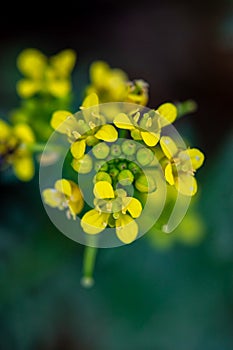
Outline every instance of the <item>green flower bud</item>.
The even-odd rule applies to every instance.
[[[114,167],[109,170],[109,175],[113,178],[117,178],[118,174],[119,174],[119,170],[116,168]]]
[[[123,170],[119,173],[118,178],[118,180],[121,185],[126,186],[132,184],[134,180],[134,177],[131,171],[126,169],[127,170]]]
[[[97,159],[104,159],[108,157],[110,150],[109,146],[106,143],[102,142],[100,143],[99,143],[95,146],[94,146],[92,151],[94,155]]]
[[[108,169],[108,165],[107,162],[106,162],[102,160],[98,160],[100,161],[95,161],[95,163],[94,168],[96,172],[101,171],[105,171],[106,173]]]
[[[96,137],[92,136],[88,136],[86,139],[86,143],[88,146],[92,146],[92,147],[96,145],[99,141]]]
[[[120,163],[119,161],[118,168],[120,171],[123,170],[127,169],[128,165],[126,161],[121,161]]]
[[[111,185],[112,181],[112,180],[109,174],[105,172],[101,171],[97,173],[94,178],[93,182],[95,183],[99,181],[106,181],[110,183]]]
[[[147,166],[148,165],[153,161],[154,157],[153,153],[150,149],[146,148],[140,148],[137,153],[136,157],[138,162],[143,166]]]
[[[87,154],[80,159],[73,159],[71,164],[74,170],[81,174],[85,174],[89,173],[92,169],[93,163],[92,158]]]
[[[153,176],[147,175],[147,176],[143,174],[139,176],[135,182],[135,186],[138,191],[141,192],[145,193],[149,193],[153,192],[156,188],[156,186],[155,182],[152,177]]]
[[[117,157],[121,155],[121,149],[120,145],[116,144],[115,144],[111,146],[111,148],[110,152],[113,157]]]
[[[135,140],[142,140],[141,134],[140,130],[136,129],[133,129],[131,132],[131,137]]]
[[[123,142],[121,147],[124,154],[130,156],[136,153],[137,146],[136,143],[132,140],[127,140]]]
[[[130,162],[128,166],[128,168],[134,175],[140,173],[141,171],[140,167],[135,163],[134,162]]]

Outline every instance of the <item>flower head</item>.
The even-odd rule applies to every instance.
[[[142,206],[139,200],[135,198],[127,196],[127,192],[122,189],[114,190],[111,184],[106,181],[97,181],[93,190],[95,198],[94,202],[95,208],[89,211],[82,217],[81,224],[84,231],[89,234],[97,234],[104,230],[107,226],[111,227],[115,227],[117,237],[124,243],[130,243],[135,240],[138,234],[138,225],[134,219],[140,217],[142,210]]]
[[[68,138],[71,143],[71,153],[75,159],[79,159],[83,157],[85,153],[86,146],[95,146],[99,141],[114,142],[118,139],[118,135],[117,131],[114,126],[107,124],[103,124],[103,117],[94,111],[88,111],[88,107],[97,106],[99,101],[97,96],[94,92],[86,97],[81,108],[83,111],[83,115],[85,119],[76,120],[72,113],[68,111],[58,111],[54,113],[51,120],[51,124],[54,129],[61,133],[67,134]]]
[[[48,188],[43,191],[43,198],[45,203],[53,208],[57,208],[61,210],[65,210],[68,218],[72,217],[75,221],[77,215],[82,211],[84,204],[82,194],[77,184],[70,180],[62,179],[55,182],[54,188]]]
[[[18,94],[23,98],[28,98],[33,96],[36,94],[48,94],[59,99],[66,96],[71,92],[71,82],[70,75],[74,67],[76,59],[76,53],[72,50],[64,50],[52,57],[48,58],[37,49],[27,49],[22,51],[18,57],[17,63],[20,71],[25,77],[18,82],[17,87]]]
[[[15,174],[20,180],[25,181],[30,181],[34,174],[34,164],[31,149],[30,151],[30,146],[34,143],[35,139],[33,132],[29,126],[21,123],[14,126],[11,126],[2,120],[0,120],[0,167],[9,166],[10,164],[13,168]]]
[[[165,163],[165,177],[167,181],[170,185],[175,185],[176,189],[181,193],[188,196],[193,196],[197,191],[197,184],[196,180],[194,176],[196,170],[201,167],[204,161],[204,157],[203,153],[199,150],[195,148],[185,150],[179,149],[175,142],[171,138],[167,136],[163,136],[160,141],[160,145],[164,154],[167,159]]]

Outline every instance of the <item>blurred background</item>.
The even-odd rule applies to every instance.
[[[229,0],[217,1],[123,1],[101,0],[86,2],[55,4],[51,12],[43,2],[24,9],[18,4],[1,12],[0,26],[0,111],[3,118],[20,103],[15,90],[15,85],[20,76],[16,66],[17,55],[24,49],[30,47],[37,48],[49,56],[65,48],[72,48],[77,52],[78,60],[73,77],[75,96],[74,104],[78,107],[82,97],[82,92],[88,81],[88,72],[91,61],[104,59],[113,67],[119,67],[126,71],[131,79],[144,78],[150,85],[149,107],[154,107],[166,101],[182,101],[191,98],[197,102],[198,110],[175,124],[179,132],[193,144],[203,150],[206,156],[205,164],[196,177],[201,185],[195,209],[200,218],[199,238],[191,240],[183,234],[183,240],[173,239],[173,244],[159,244],[146,235],[132,245],[114,249],[103,249],[99,252],[95,274],[96,282],[95,287],[87,291],[80,286],[83,247],[71,241],[56,230],[45,214],[40,198],[37,177],[29,183],[3,179],[0,184],[2,202],[0,216],[0,349],[9,350],[158,350],[231,350],[233,346],[233,232],[232,227],[233,191],[232,187],[233,169],[232,107],[233,95],[233,2]],[[192,220],[181,229],[191,231],[194,224]]]

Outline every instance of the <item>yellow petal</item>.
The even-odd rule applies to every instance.
[[[48,81],[47,84],[47,88],[50,94],[51,93],[54,97],[61,98],[62,98],[66,96],[70,93],[71,89],[71,82],[67,79],[60,80],[56,79],[57,80]]]
[[[72,189],[70,181],[65,179],[60,179],[62,180],[57,180],[55,183],[55,188],[58,192],[62,193],[68,197],[70,197],[72,194]]]
[[[160,135],[155,133],[149,132],[141,132],[141,136],[146,145],[150,146],[148,147],[152,147],[154,146],[158,143],[160,136]]]
[[[163,103],[158,109],[159,114],[164,118],[165,118],[165,122],[162,118],[162,123],[163,127],[165,123],[166,126],[166,122],[172,123],[176,118],[177,116],[177,109],[175,105],[171,103]]]
[[[173,158],[176,154],[178,150],[178,149],[175,143],[171,138],[167,136],[162,136],[160,140],[160,145],[165,156],[169,159]]]
[[[114,191],[112,186],[109,182],[105,181],[99,181],[95,184],[93,192],[96,198],[101,199],[106,199],[115,198]]]
[[[187,196],[193,196],[197,191],[197,184],[196,179],[192,175],[185,173],[180,173],[176,179],[175,184],[177,191]]]
[[[90,75],[92,83],[98,87],[102,87],[104,84],[106,79],[106,75],[108,79],[108,76],[110,68],[108,64],[106,62],[100,61],[95,61],[97,62],[93,62],[90,68]]]
[[[23,98],[28,98],[32,96],[41,90],[41,85],[40,81],[35,80],[23,79],[17,83],[16,87],[18,95]]]
[[[83,157],[83,156],[85,152],[86,147],[86,143],[85,140],[79,140],[81,141],[77,141],[73,143],[72,142],[71,148],[71,150],[70,148],[72,154],[74,158],[78,159],[82,157]]]
[[[22,51],[18,57],[17,61],[17,65],[20,71],[27,76],[34,78],[37,78],[42,77],[44,69],[45,69],[47,59],[39,50],[35,49],[27,49],[23,51]]]
[[[99,213],[97,210],[93,209],[84,214],[84,215],[81,220],[81,225],[84,231],[85,232],[89,234],[97,234],[104,230],[106,227],[108,223],[109,215],[111,214],[103,213]]]
[[[64,50],[54,56],[50,58],[50,61],[52,65],[55,69],[58,74],[64,77],[65,77],[69,76],[74,67],[76,59],[76,52],[70,49],[65,49],[67,50]]]
[[[66,110],[59,110],[55,112],[54,112],[51,119],[50,123],[53,129],[56,130],[68,117],[72,115],[72,113]],[[66,129],[62,127],[60,127],[59,132],[63,132],[66,133]]]
[[[96,93],[92,93],[88,95],[84,100],[82,104],[82,107],[85,108],[89,108],[91,107],[99,104],[99,100],[97,95]]]
[[[26,156],[24,157],[16,158],[13,163],[13,168],[16,175],[21,181],[28,181],[32,179],[34,175],[34,164],[33,160],[31,156]]]
[[[80,200],[83,199],[82,193],[78,185],[74,182],[70,180],[68,180],[71,186],[71,195],[70,197],[71,201],[75,202]]]
[[[116,234],[120,241],[121,241],[126,244],[128,244],[134,241],[136,238],[138,234],[138,226],[136,222],[132,219],[132,217],[126,214],[124,215],[122,214],[116,221]]]
[[[59,207],[59,206],[61,202],[61,196],[59,192],[55,189],[51,188],[47,189],[45,189],[42,193],[43,199],[46,204],[50,206],[56,208],[54,207]]]
[[[13,127],[14,132],[15,136],[23,142],[28,143],[33,143],[35,141],[35,137],[33,132],[31,128],[26,124],[18,124]]]
[[[171,185],[174,185],[175,181],[174,183],[174,178],[172,168],[172,166],[170,162],[166,167],[165,170],[165,178],[167,182]]]
[[[128,116],[124,113],[119,113],[114,119],[113,123],[119,128],[124,129],[131,130],[135,129],[134,125],[133,125]]]
[[[103,125],[95,134],[95,137],[101,140],[108,142],[113,142],[117,140],[118,136],[118,134],[114,126],[106,124],[107,125]]]
[[[193,169],[195,170],[201,167],[204,161],[204,154],[199,150],[195,148],[191,148],[193,149],[188,149],[185,151],[184,151],[188,156],[191,162]]]
[[[142,206],[140,202],[140,201],[135,198],[131,197],[126,197],[123,199],[123,203],[124,207],[122,211],[125,214],[127,210],[133,218],[136,218],[140,216],[142,211]]]

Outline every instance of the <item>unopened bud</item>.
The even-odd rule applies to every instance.
[[[124,154],[130,156],[136,153],[137,146],[135,142],[132,140],[127,140],[122,143],[122,150]]]
[[[92,151],[94,155],[97,159],[104,159],[108,157],[110,150],[109,146],[106,143],[102,142],[100,143],[99,143],[95,146],[93,147]]]
[[[119,173],[118,178],[119,183],[124,186],[127,186],[133,183],[134,179],[134,177],[131,171],[126,169],[127,170],[123,170]]]
[[[135,182],[135,186],[138,191],[141,192],[145,193],[149,193],[153,192],[156,188],[156,186],[155,182],[151,176],[149,175],[147,175],[147,176],[143,174],[139,176]]]
[[[98,182],[99,181],[106,181],[110,183],[111,185],[112,181],[112,180],[109,174],[103,171],[101,171],[97,173],[94,178],[94,183]]]
[[[111,146],[111,148],[110,152],[113,157],[119,157],[121,154],[121,149],[120,145],[116,144],[115,144]]]
[[[141,170],[139,166],[135,163],[134,162],[130,162],[128,166],[128,168],[134,175],[139,173]]]
[[[150,149],[146,148],[143,148],[139,149],[136,156],[137,160],[142,166],[146,166],[148,165],[153,161],[154,157],[153,153]]]

